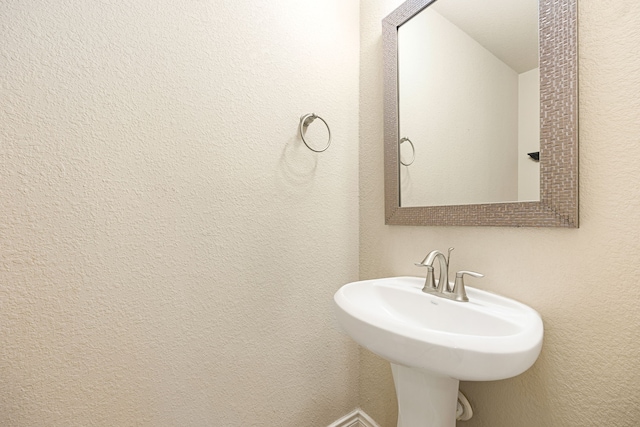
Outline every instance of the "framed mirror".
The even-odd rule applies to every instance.
[[[557,227],[578,227],[578,152],[577,21],[576,0],[486,0],[408,0],[383,20],[385,184],[385,223],[392,225],[451,225]]]

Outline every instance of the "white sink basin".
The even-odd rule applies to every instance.
[[[529,307],[513,300],[470,287],[465,288],[470,302],[458,302],[421,292],[425,278],[409,277],[395,277],[349,283],[340,288],[334,297],[337,319],[344,330],[359,344],[395,364],[427,371],[436,375],[461,380],[497,380],[512,377],[520,374],[533,365],[541,350],[543,335],[543,325],[539,314]]]

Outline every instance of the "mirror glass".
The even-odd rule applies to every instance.
[[[540,84],[538,34],[538,0],[437,0],[399,26],[397,31],[399,140],[400,206],[436,206],[531,201],[540,201],[540,168],[534,154],[540,152]]]

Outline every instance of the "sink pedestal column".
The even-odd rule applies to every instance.
[[[398,402],[398,427],[456,427],[456,415],[459,380],[440,376],[424,371],[399,365],[391,364]]]

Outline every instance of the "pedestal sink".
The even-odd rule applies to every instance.
[[[425,278],[409,277],[394,277],[349,283],[341,287],[334,297],[338,322],[348,335],[359,344],[391,362],[399,409],[398,427],[454,427],[458,387],[459,381],[486,381],[503,379],[519,375],[533,365],[541,350],[543,334],[543,325],[539,314],[530,307],[510,299],[471,287],[466,288],[469,302],[457,302],[422,292]]]

